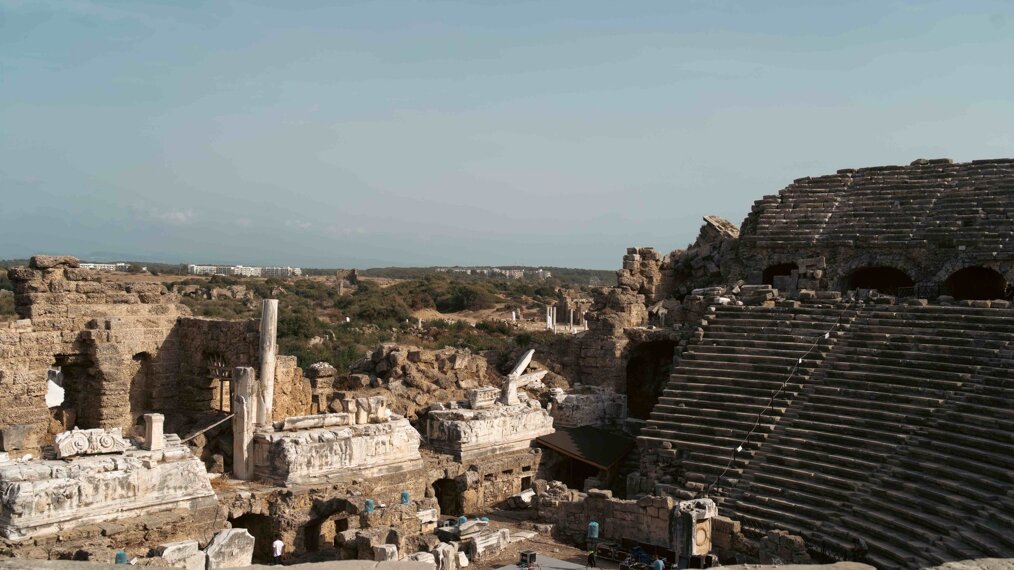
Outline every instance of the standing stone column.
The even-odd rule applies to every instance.
[[[277,341],[277,323],[278,301],[274,299],[264,299],[262,305],[262,313],[260,329],[260,380],[257,391],[256,422],[259,426],[267,426],[272,423],[273,393],[276,363]]]
[[[234,369],[233,377],[231,399],[232,410],[234,414],[232,421],[233,431],[233,473],[236,478],[242,480],[249,480],[253,478],[254,467],[253,458],[253,438],[254,434],[257,404],[255,378],[255,370],[251,367],[238,367]]]

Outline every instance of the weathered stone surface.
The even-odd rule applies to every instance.
[[[208,570],[230,568],[238,568],[251,565],[255,542],[254,537],[245,529],[224,529],[216,534],[209,544],[205,551]]]
[[[199,508],[215,501],[204,465],[185,447],[177,443],[163,453],[133,450],[121,454],[79,457],[66,461],[38,461],[0,463],[0,536],[15,539],[48,535],[64,529],[100,521],[109,521],[179,508]]]
[[[401,472],[419,467],[421,460],[419,452],[420,436],[407,419],[397,418],[383,423],[367,423],[362,425],[338,426],[287,432],[259,433],[255,436],[255,471],[260,478],[287,484],[376,476]]]
[[[195,540],[188,540],[173,543],[163,544],[156,548],[156,554],[172,567],[181,568],[188,570],[204,570],[206,566],[206,554],[199,547],[199,543]]]
[[[569,391],[554,389],[550,391],[550,413],[553,417],[555,427],[601,426],[606,427],[619,427],[627,415],[627,395],[617,393],[612,389],[601,387],[588,387]]]
[[[476,410],[467,408],[432,410],[426,416],[426,441],[436,450],[453,455],[458,459],[469,459],[528,447],[535,438],[553,432],[552,417],[536,400],[528,400],[513,406],[498,405]]]
[[[109,430],[101,429],[81,430],[75,429],[71,431],[59,433],[55,437],[55,446],[58,458],[66,458],[79,455],[90,455],[116,453],[124,451],[132,446],[129,442],[123,439],[120,428],[114,428]]]

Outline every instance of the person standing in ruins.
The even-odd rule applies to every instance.
[[[281,539],[277,534],[272,544],[273,565],[282,565],[282,556],[284,549],[284,543]]]
[[[587,568],[597,568],[595,551],[591,549],[588,553],[587,562]]]

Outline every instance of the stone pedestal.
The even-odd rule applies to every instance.
[[[144,449],[155,451],[164,449],[165,443],[163,429],[165,419],[163,414],[151,413],[143,415],[145,426],[145,440]]]

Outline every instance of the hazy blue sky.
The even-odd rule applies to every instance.
[[[693,240],[704,214],[719,214],[739,224],[756,198],[776,192],[797,177],[877,164],[906,164],[919,157],[965,160],[1014,155],[1014,4],[1007,2],[685,1],[377,2],[100,2],[96,0],[0,0],[0,259],[40,252],[177,261],[349,266],[459,264],[525,264],[617,268],[627,245],[653,245],[666,252]]]

